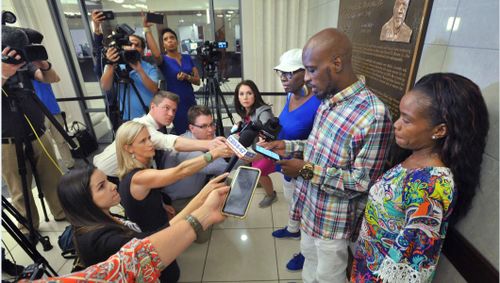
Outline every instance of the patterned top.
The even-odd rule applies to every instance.
[[[299,177],[295,180],[296,192],[293,197],[292,219],[301,221],[301,229],[313,237],[324,239],[342,239],[349,238],[354,227],[355,213],[357,202],[355,198],[367,191],[369,187],[381,174],[389,143],[392,137],[392,125],[389,110],[362,82],[358,81],[330,98],[322,101],[317,111],[312,130],[307,141],[285,141],[287,154],[303,152],[304,161],[312,163],[314,167],[314,177],[309,181]]]
[[[400,164],[385,173],[381,179],[371,188],[359,237],[356,244],[351,281],[356,282],[409,282],[431,282],[439,258],[440,252],[446,233],[448,222],[456,196],[452,174],[449,168],[441,167],[428,167],[416,169],[405,169]]]
[[[140,240],[134,238],[120,249],[120,251],[110,257],[106,261],[90,266],[84,270],[60,277],[44,279],[35,281],[36,282],[159,282],[160,275],[165,266],[161,261],[158,254],[147,238]]]

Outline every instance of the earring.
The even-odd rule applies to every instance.
[[[432,135],[432,139],[434,140],[438,138],[437,137],[436,135]]]
[[[131,157],[132,159],[136,159],[134,152],[133,154],[132,152]]]

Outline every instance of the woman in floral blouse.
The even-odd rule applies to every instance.
[[[413,89],[404,96],[400,103],[400,118],[394,123],[396,143],[401,147],[412,151],[411,155],[404,161],[385,173],[370,189],[369,197],[355,250],[351,281],[356,282],[430,282],[433,277],[448,224],[463,216],[470,206],[471,201],[479,182],[480,167],[489,125],[486,105],[478,86],[468,79],[459,75],[450,73],[438,73],[428,75],[419,80]]]

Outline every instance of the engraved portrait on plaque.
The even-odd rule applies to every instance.
[[[405,20],[410,0],[396,0],[393,9],[393,14],[391,18],[384,24],[381,30],[380,37],[380,41],[406,42],[406,43],[410,42],[412,30],[409,26],[405,24],[404,20]]]

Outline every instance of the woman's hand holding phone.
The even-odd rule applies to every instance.
[[[229,186],[225,186],[213,190],[209,194],[203,204],[197,209],[191,213],[195,217],[199,220],[204,230],[206,230],[210,226],[214,224],[222,222],[226,217],[221,212],[222,206],[229,190]]]

